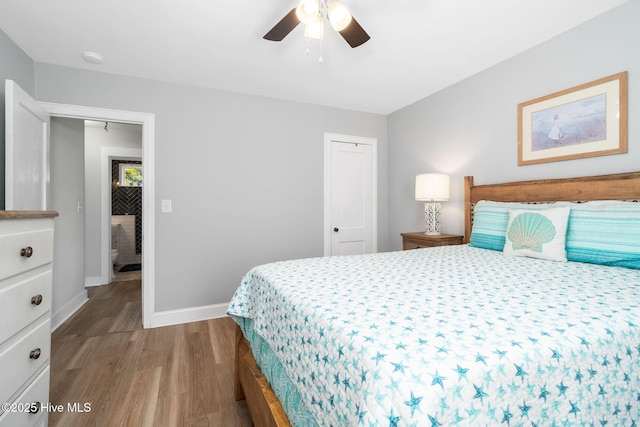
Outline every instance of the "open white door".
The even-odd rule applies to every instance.
[[[50,183],[49,140],[50,118],[49,113],[36,101],[12,80],[5,80],[5,131],[5,210],[46,210],[50,208]]]

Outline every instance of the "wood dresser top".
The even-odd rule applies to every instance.
[[[12,210],[10,211],[0,210],[0,220],[7,219],[19,219],[42,218],[57,217],[59,214],[55,211],[28,211]]]

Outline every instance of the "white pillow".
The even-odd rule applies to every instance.
[[[509,256],[522,256],[555,261],[567,261],[565,240],[570,207],[561,207],[542,210],[526,210],[522,209],[510,210],[505,242],[503,253]]]

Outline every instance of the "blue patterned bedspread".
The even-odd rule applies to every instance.
[[[444,247],[358,256],[316,258],[273,263],[256,267],[245,276],[229,307],[228,314],[253,319],[255,330],[264,338],[282,364],[320,426],[583,426],[636,426],[640,419],[640,271],[572,262],[565,263],[504,256],[499,252],[465,246]]]

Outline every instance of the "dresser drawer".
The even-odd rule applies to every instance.
[[[12,395],[22,387],[24,383],[36,373],[43,365],[48,365],[50,357],[51,339],[51,325],[49,318],[35,325],[30,331],[26,331],[23,335],[0,353],[0,364],[3,368],[0,371],[0,403],[8,402]]]
[[[53,258],[53,237],[54,233],[53,228],[46,228],[30,231],[9,233],[0,231],[0,267],[0,280],[13,276],[51,262]]]
[[[36,319],[51,310],[52,284],[52,271],[48,269],[36,275],[32,275],[9,286],[0,289],[0,321],[2,326],[0,329],[0,342],[4,341]]]
[[[49,377],[50,379],[49,366],[30,384],[30,386],[13,402],[15,411],[6,412],[0,415],[0,427],[19,427],[46,426],[48,419],[48,413],[42,410],[39,404],[44,405],[48,405],[49,395]],[[19,411],[16,409],[23,409],[23,404],[33,404],[34,402],[39,410],[35,413],[31,413],[23,411]]]

